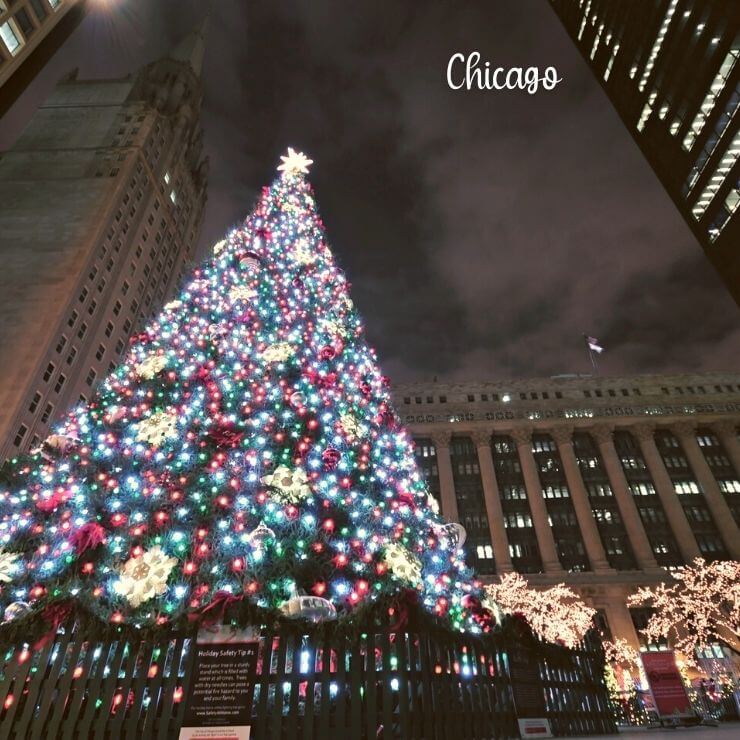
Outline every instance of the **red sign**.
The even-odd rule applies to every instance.
[[[674,651],[641,652],[642,661],[658,713],[662,717],[693,716],[690,702],[679,671],[676,665]]]

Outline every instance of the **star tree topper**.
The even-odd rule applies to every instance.
[[[290,146],[286,155],[281,156],[282,163],[277,169],[287,174],[300,174],[298,173],[308,174],[308,166],[314,163],[303,152],[297,152]]]

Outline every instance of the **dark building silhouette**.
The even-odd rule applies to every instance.
[[[87,0],[0,0],[0,116],[5,113],[84,18],[88,4]]]
[[[740,112],[740,2],[721,0],[549,0],[554,9],[649,162],[735,298],[740,304]]]

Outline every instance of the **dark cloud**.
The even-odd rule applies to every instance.
[[[604,373],[631,373],[736,368],[740,353],[737,309],[545,1],[501,0],[491,3],[284,0],[268,3],[221,0],[213,8],[206,63],[204,124],[212,174],[202,250],[247,213],[260,186],[272,177],[277,157],[288,144],[305,149],[316,161],[312,176],[332,246],[353,284],[353,293],[385,370],[398,381],[437,376],[453,379],[528,376],[590,370],[580,334],[590,332],[605,342]],[[27,116],[66,68],[79,65],[82,76],[121,74],[161,54],[200,17],[203,3],[121,0],[112,18],[97,14],[87,20],[0,128],[0,145],[10,142]],[[564,81],[552,92],[451,92],[445,84],[445,65],[453,52],[477,49],[494,65],[555,65]]]

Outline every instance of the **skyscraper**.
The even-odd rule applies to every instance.
[[[740,112],[740,3],[723,0],[550,0],[551,4],[642,151],[736,300],[740,303],[740,211]]]
[[[87,0],[0,0],[0,115],[4,114],[59,47],[79,24],[87,10]]]
[[[167,56],[122,79],[80,80],[73,74],[61,82],[35,114],[16,143],[0,160],[0,357],[0,460],[33,446],[46,435],[53,420],[80,399],[120,358],[132,332],[160,306],[176,283],[187,260],[191,258],[198,237],[206,199],[207,161],[203,159],[200,115],[202,88],[200,77],[204,51],[203,27],[192,33]]]

